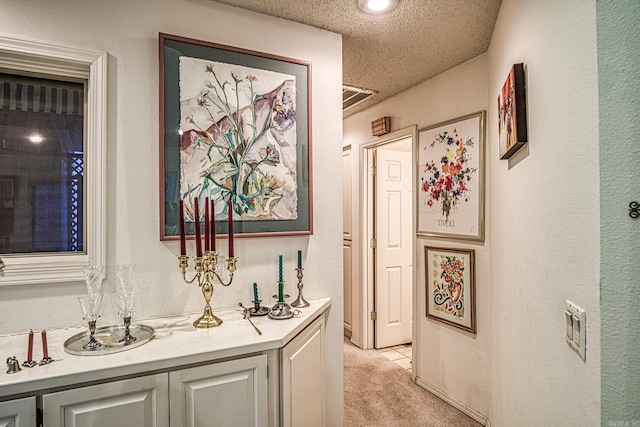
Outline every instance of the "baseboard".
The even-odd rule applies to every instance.
[[[470,417],[479,423],[485,426],[490,426],[488,418],[469,406],[450,396],[442,390],[422,379],[416,376],[416,383],[420,386]]]
[[[347,326],[347,324],[344,324],[343,328],[343,332],[344,336],[350,339],[352,336],[352,330],[350,326]]]

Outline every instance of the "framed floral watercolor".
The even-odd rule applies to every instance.
[[[478,112],[419,130],[417,153],[417,232],[419,236],[452,238],[484,241],[484,189],[485,111]]]
[[[527,142],[526,101],[524,74],[524,65],[521,63],[513,65],[497,99],[497,103],[499,123],[499,153],[501,159],[508,159]]]
[[[305,61],[161,33],[159,37],[160,65],[160,140],[161,240],[177,239],[179,234],[179,202],[183,200],[187,234],[193,234],[196,222],[194,205],[205,206],[207,198],[213,200],[216,234],[228,234],[229,199],[232,203],[235,235],[239,237],[312,234],[312,194],[310,112],[311,86],[311,64]]]
[[[426,317],[451,325],[469,332],[476,333],[475,309],[475,253],[473,249],[456,249],[425,246],[426,302]]]

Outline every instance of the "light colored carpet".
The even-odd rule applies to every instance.
[[[361,350],[345,340],[344,351],[344,390],[345,396],[344,427],[415,427],[419,426],[432,427],[456,427],[460,426],[479,427],[480,424],[411,381],[410,373],[374,350]]]

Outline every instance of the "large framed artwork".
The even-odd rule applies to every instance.
[[[235,237],[313,234],[311,152],[311,64],[305,61],[161,33],[159,37],[160,81],[160,160],[161,240],[179,239],[179,202],[183,201],[187,235],[195,231],[194,203],[197,198],[199,206],[206,206],[206,199],[213,201],[216,234],[228,234],[229,200],[231,200]]]
[[[524,67],[523,63],[513,65],[497,99],[498,114],[499,122],[499,149],[500,159],[508,159],[524,145],[527,141],[526,102],[526,90],[524,78]]]
[[[476,333],[475,308],[475,253],[473,249],[459,249],[425,246],[426,302],[426,316],[431,319],[451,325],[469,332]]]
[[[474,113],[419,130],[417,154],[417,232],[418,236],[452,238],[484,241],[484,181],[485,111]]]

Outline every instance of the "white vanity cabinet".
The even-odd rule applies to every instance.
[[[0,402],[0,426],[5,427],[32,427],[36,425],[36,404],[35,397],[26,397],[28,398],[16,399],[4,402]]]
[[[102,427],[125,426],[152,427],[169,427],[168,376],[164,373],[76,388],[42,395],[44,427],[70,427],[81,426]]]
[[[324,427],[326,423],[324,374],[325,334],[324,318],[320,317],[285,346],[281,351],[281,424],[285,427]]]
[[[290,319],[274,320],[263,317],[251,319],[262,332],[259,336],[249,322],[233,310],[218,313],[225,322],[221,327],[197,331],[192,325],[193,319],[187,315],[148,321],[156,332],[156,337],[144,345],[129,351],[99,356],[74,356],[64,352],[63,345],[68,338],[80,332],[81,328],[48,331],[50,355],[55,362],[12,374],[0,374],[0,427],[33,427],[37,425],[37,408],[42,409],[42,427],[111,427],[115,426],[148,427],[324,427],[326,423],[325,386],[325,324],[331,304],[330,298],[310,300],[311,306],[303,308],[300,315]],[[0,349],[7,354],[19,354],[27,341],[27,334],[0,337]]]

